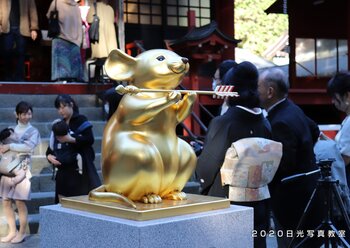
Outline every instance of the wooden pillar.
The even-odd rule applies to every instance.
[[[191,64],[189,76],[189,81],[190,89],[193,90],[198,90],[199,88],[199,82],[197,72],[198,68],[196,64],[194,63],[192,64]],[[184,123],[194,134],[199,135],[201,132],[199,124],[190,116],[184,121]],[[193,113],[197,115],[200,119],[200,109],[198,101],[199,101],[199,97],[197,95],[197,99],[195,102],[193,106]]]
[[[295,87],[295,83],[297,79],[296,76],[296,64],[295,57],[296,53],[295,49],[296,47],[296,43],[295,45],[296,40],[295,25],[290,24],[295,23],[295,19],[297,18],[295,11],[288,11],[289,15],[288,20],[289,18],[288,25],[289,25],[288,29],[289,35],[289,44],[290,48],[289,57],[289,78],[290,88],[291,88]],[[291,1],[287,1],[287,11],[293,9],[291,8],[295,9],[295,5],[293,8]]]
[[[234,6],[234,0],[222,0],[220,1],[212,1],[216,3],[214,3],[214,16],[215,20],[218,24],[218,28],[221,32],[229,37],[234,38]],[[228,59],[233,59],[235,54],[234,53],[234,46],[233,46],[228,49],[226,49],[223,55],[223,60]]]
[[[190,77],[193,89],[195,90],[199,90],[198,70],[198,66],[196,65],[194,69],[190,75]],[[192,129],[195,134],[199,135],[201,130],[199,125],[192,117]],[[193,108],[193,112],[200,118],[200,113],[199,100],[199,96],[197,100],[194,104]]]
[[[350,14],[349,16],[350,10],[350,5],[349,1],[346,1],[347,14],[347,29],[346,27],[347,35],[348,51],[348,70],[350,70],[350,57],[349,53],[350,47]]]
[[[193,10],[189,10],[187,14],[188,22],[188,29],[191,30],[196,27],[196,20],[195,11]]]
[[[116,17],[117,27],[118,33],[119,49],[125,52],[125,35],[124,16],[124,1],[122,0],[117,0],[117,11],[115,11]]]

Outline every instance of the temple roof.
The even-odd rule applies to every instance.
[[[268,7],[265,11],[268,14],[272,13],[281,14],[287,14],[287,0],[276,0],[275,2]]]
[[[204,40],[215,34],[224,41],[228,43],[235,44],[239,43],[242,40],[237,40],[233,38],[229,37],[221,32],[218,28],[217,24],[214,20],[212,22],[206,25],[200,27],[196,27],[191,30],[184,36],[178,39],[174,40],[169,40],[168,43],[169,46],[177,45],[188,42],[192,42]]]

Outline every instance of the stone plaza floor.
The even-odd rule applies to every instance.
[[[17,244],[5,243],[1,243],[0,241],[0,248],[36,248],[40,247],[40,236],[37,234],[33,235],[28,235],[25,240],[24,242]]]
[[[40,238],[39,234],[34,234],[36,235],[28,235],[25,241],[21,243],[17,244],[3,243],[0,242],[0,248],[36,248],[40,247]],[[268,238],[267,241],[267,248],[277,248],[277,244],[275,239],[273,238]],[[103,248],[102,246],[101,248]]]

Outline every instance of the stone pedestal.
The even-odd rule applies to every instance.
[[[196,247],[207,248],[221,248],[231,247],[229,248],[253,247],[253,239],[251,233],[253,229],[253,208],[232,205],[228,208],[203,212],[143,221],[131,220],[62,207],[59,203],[58,205],[45,206],[40,208],[41,219],[40,220],[40,247],[44,248],[48,247],[53,248],[76,247],[74,248],[96,247],[100,248],[109,247],[134,248],[155,248],[159,247],[170,248],[192,248]]]

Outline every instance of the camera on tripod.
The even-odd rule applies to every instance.
[[[310,172],[296,175],[283,179],[286,181],[302,176],[306,176],[320,171],[321,176],[318,181],[318,183],[312,194],[301,218],[297,226],[297,230],[303,225],[305,220],[305,216],[309,214],[310,210],[310,207],[314,201],[318,191],[321,191],[322,201],[324,210],[322,219],[319,224],[314,230],[314,232],[322,231],[326,233],[331,232],[335,232],[333,237],[324,236],[323,241],[325,247],[330,247],[330,245],[337,247],[337,245],[343,245],[343,247],[350,247],[349,241],[345,239],[345,237],[341,236],[339,231],[336,226],[337,223],[333,221],[334,215],[333,202],[337,205],[346,228],[346,232],[350,232],[350,220],[339,190],[339,180],[332,178],[332,165],[335,160],[331,158],[329,159],[323,159],[316,162],[320,169]],[[302,247],[305,243],[310,237],[303,238],[299,243],[296,243],[296,236],[294,236],[289,245],[289,246],[294,248],[298,247]]]
[[[332,165],[335,160],[335,159],[330,158],[328,159],[324,159],[317,161],[317,165],[320,169],[321,174],[322,178],[324,178],[331,177],[332,175],[332,170],[331,172]]]

